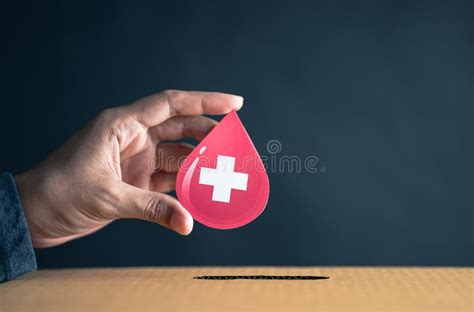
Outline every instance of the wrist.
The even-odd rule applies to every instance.
[[[32,242],[34,247],[38,247],[38,238],[43,236],[42,233],[45,229],[45,225],[43,221],[45,218],[45,212],[43,208],[45,206],[46,196],[42,195],[44,187],[44,182],[35,171],[35,169],[19,174],[14,177],[26,221],[30,234]]]

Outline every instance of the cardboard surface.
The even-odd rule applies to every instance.
[[[281,267],[211,268],[201,267],[197,268],[139,268],[103,269],[41,270],[14,281],[0,284],[0,311],[89,311],[93,310],[108,311],[134,310],[139,311],[229,311],[253,310],[290,311],[307,310],[334,311],[474,311],[474,268],[345,268]],[[331,279],[303,280],[218,280],[192,279],[197,276],[212,276],[217,275],[280,275],[327,276]]]

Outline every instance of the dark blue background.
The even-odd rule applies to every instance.
[[[473,265],[473,47],[473,1],[267,1],[158,1],[50,2],[2,4],[2,89],[0,169],[16,173],[29,168],[44,158],[89,119],[106,107],[125,104],[140,97],[168,88],[225,91],[243,95],[247,102],[240,115],[260,152],[266,154],[265,146],[269,139],[278,139],[284,148],[280,155],[317,155],[326,173],[270,173],[271,195],[265,214],[246,227],[229,231],[212,230],[197,224],[191,236],[181,237],[159,226],[136,220],[122,220],[91,236],[54,248],[36,251],[40,267],[165,265]]]

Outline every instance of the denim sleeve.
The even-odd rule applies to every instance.
[[[2,282],[17,278],[19,276],[37,269],[36,259],[26,221],[14,178],[10,173],[5,173],[0,176],[0,282]]]

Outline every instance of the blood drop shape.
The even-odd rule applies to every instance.
[[[181,203],[191,214],[195,220],[209,227],[220,229],[231,229],[245,225],[257,218],[264,211],[269,195],[269,182],[264,165],[249,136],[235,111],[225,116],[221,121],[200,143],[188,156],[182,164],[177,174],[176,189],[178,198]]]

